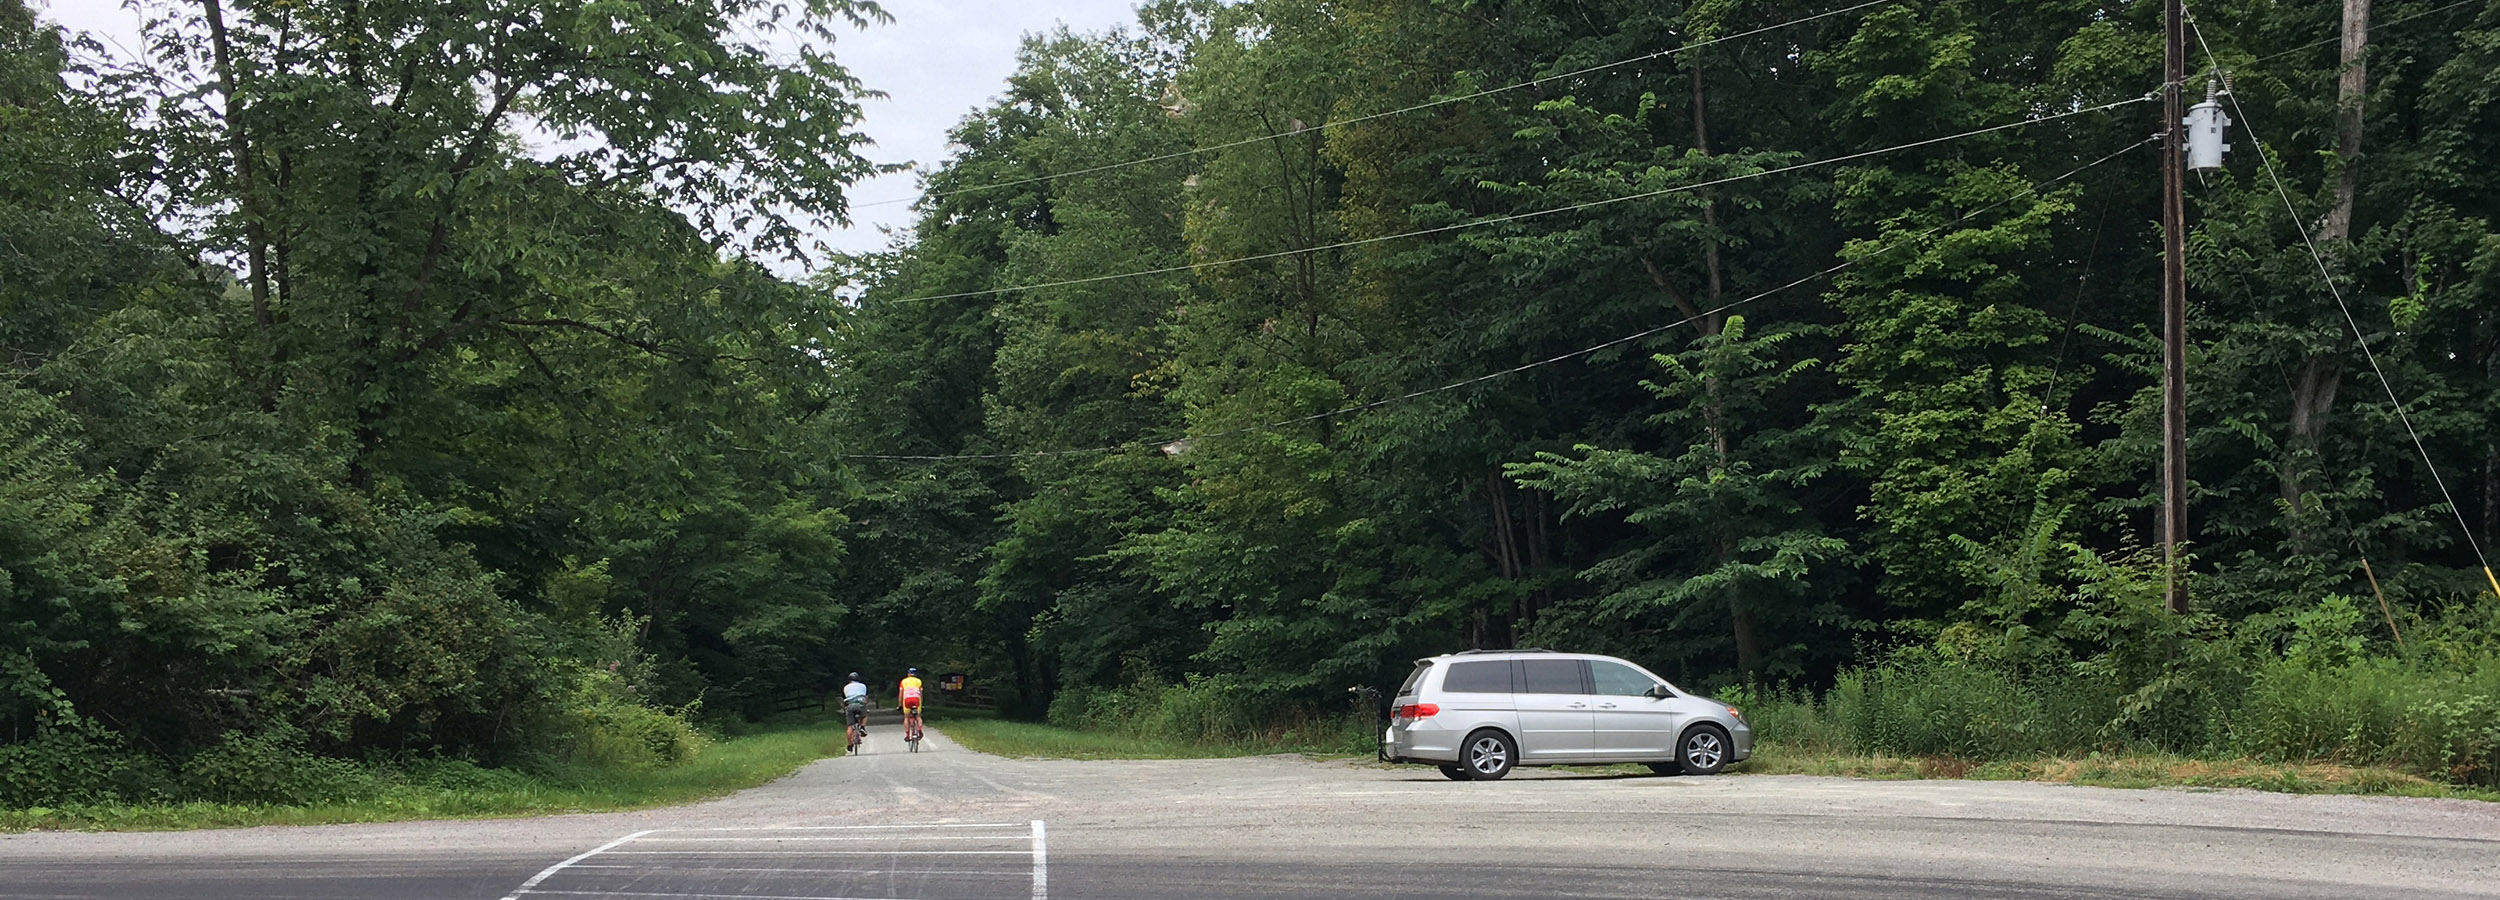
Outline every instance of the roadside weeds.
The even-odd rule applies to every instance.
[[[2248,759],[2206,760],[2163,754],[2117,754],[2002,761],[1850,755],[1794,749],[1766,741],[1753,758],[1728,770],[1729,775],[1813,775],[1881,780],[1939,779],[2029,781],[2117,788],[2248,789],[2297,794],[2339,794],[2450,798],[2500,802],[2500,792],[2449,785],[2388,769],[2320,763],[2279,763]],[[971,750],[1010,758],[1139,759],[1226,758],[1287,753],[1323,759],[1368,759],[1342,745],[1255,736],[1223,744],[1201,744],[1000,719],[947,723],[947,735]],[[1644,766],[1573,767],[1580,771],[1647,775]]]
[[[440,819],[508,818],[583,812],[625,811],[677,805],[720,797],[778,779],[817,759],[843,755],[845,737],[839,721],[788,724],[756,733],[714,740],[693,760],[669,767],[601,770],[573,769],[531,774],[508,770],[473,770],[491,775],[468,784],[424,783],[385,770],[376,774],[383,786],[375,795],[308,807],[194,802],[146,805],[85,805],[56,808],[0,809],[0,833],[45,830],[146,831],[286,825],[312,825]]]

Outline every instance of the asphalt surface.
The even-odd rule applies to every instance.
[[[714,802],[651,812],[495,820],[154,833],[0,835],[0,898],[98,898],[374,900],[664,900],[990,900],[994,898],[1334,898],[1349,896],[1511,898],[2415,898],[2500,897],[2500,805],[2471,801],[2283,795],[2241,791],[2129,791],[2014,782],[1870,781],[1790,776],[1640,777],[1525,769],[1498,783],[1449,783],[1432,769],[1281,757],[1187,761],[1009,760],[967,752],[933,729],[922,753],[905,753],[896,728],[880,728],[861,757],[820,761],[778,782]]]

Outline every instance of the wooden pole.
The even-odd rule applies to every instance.
[[[2166,600],[2172,613],[2185,613],[2189,607],[2179,546],[2186,541],[2185,449],[2185,396],[2184,377],[2185,323],[2183,106],[2182,89],[2187,75],[2183,0],[2166,0],[2166,58],[2161,151],[2163,183],[2162,215],[2164,231],[2163,278],[2164,354],[2163,494],[2162,532],[2167,574]]]
[[[2399,648],[2404,647],[2402,637],[2392,616],[2392,611],[2377,581],[2367,558],[2363,556],[2361,560],[2365,573],[2381,608],[2384,617]]]

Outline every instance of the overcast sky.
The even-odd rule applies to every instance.
[[[888,92],[888,99],[867,101],[863,131],[877,143],[866,152],[880,163],[905,161],[932,168],[947,156],[946,133],[968,112],[998,96],[1015,64],[1015,54],[1022,35],[1049,30],[1062,23],[1081,32],[1095,32],[1134,23],[1134,0],[880,0],[894,23],[847,34],[833,48],[836,59],[872,88]],[[851,190],[855,227],[826,236],[826,243],[841,251],[877,250],[888,243],[879,226],[902,228],[910,220],[908,203],[867,204],[915,197],[918,187],[917,175],[901,174],[860,183]],[[34,0],[37,12],[74,30],[94,31],[125,48],[137,49],[137,19],[119,0]]]

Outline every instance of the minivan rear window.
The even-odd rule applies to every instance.
[[[1430,670],[1432,664],[1428,661],[1419,661],[1398,690],[1396,695],[1401,696],[1413,694],[1420,683],[1425,673]]]
[[[1513,691],[1511,676],[1512,667],[1508,661],[1472,661],[1452,664],[1442,684],[1442,689],[1449,692],[1509,693]]]

